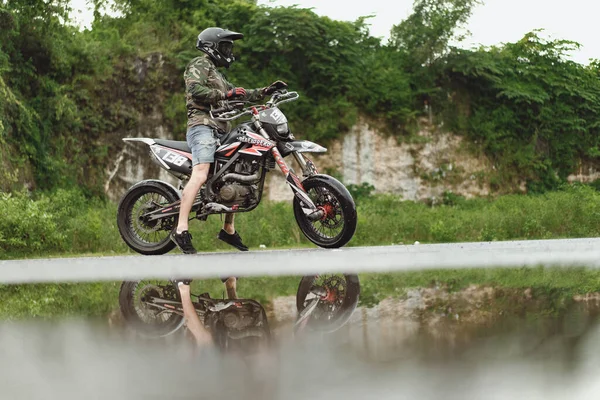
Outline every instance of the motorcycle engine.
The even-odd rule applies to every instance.
[[[224,326],[229,329],[233,329],[240,330],[248,327],[254,324],[257,318],[257,316],[253,314],[251,310],[244,308],[239,309],[227,310],[223,312],[222,319]]]
[[[218,200],[222,205],[231,206],[237,204],[247,207],[257,200],[255,194],[258,188],[255,182],[260,178],[259,171],[259,164],[256,162],[240,161],[224,174],[222,179],[216,183],[215,191],[218,195]]]
[[[267,317],[264,309],[260,304],[253,300],[237,300],[234,305],[217,312],[209,312],[205,315],[204,324],[212,332],[214,341],[218,348],[225,351],[235,351],[236,349],[251,353],[261,348],[260,343],[267,344],[271,336]],[[223,300],[218,303],[229,302],[229,300]]]
[[[246,185],[244,185],[237,183],[231,183],[223,185],[219,191],[219,195],[222,203],[226,205],[233,204],[238,204],[243,203],[246,198],[251,192],[250,188]]]

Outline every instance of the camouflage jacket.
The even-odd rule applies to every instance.
[[[186,86],[186,97],[188,121],[188,129],[194,126],[201,125],[208,125],[225,132],[229,130],[229,125],[225,122],[216,121],[210,117],[209,111],[211,108],[219,108],[224,106],[224,101],[227,91],[234,88],[232,84],[228,82],[218,70],[208,55],[204,54],[202,56],[194,58],[187,66],[184,74],[184,78]],[[264,87],[259,89],[247,90],[247,95],[239,100],[245,100],[254,102],[260,100],[264,97],[263,92]]]

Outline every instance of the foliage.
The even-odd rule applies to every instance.
[[[118,307],[118,295],[119,283],[113,282],[109,283],[47,284],[25,285],[6,285],[0,284],[0,319],[16,319],[36,317],[46,318],[78,316],[104,316]]]
[[[26,194],[17,192],[10,194],[0,192],[0,257],[29,257],[42,254],[77,252],[82,253],[95,251],[124,252],[126,247],[119,239],[116,231],[115,206],[102,200],[86,198],[81,192],[72,190],[58,190],[52,193],[39,194],[33,198]]]
[[[366,182],[364,182],[359,185],[352,184],[346,185],[346,187],[352,196],[356,203],[361,201],[366,198],[370,198],[375,190],[374,186]]]
[[[440,57],[448,51],[450,42],[463,40],[466,34],[458,32],[463,29],[469,18],[475,5],[480,4],[480,0],[414,0],[413,13],[406,19],[391,29],[391,46],[396,48],[409,55],[412,67],[418,67],[424,65],[430,66],[436,58]]]
[[[475,142],[480,143],[502,172],[503,179],[495,189],[502,190],[500,186],[521,180],[527,181],[530,190],[539,191],[555,188],[584,161],[597,160],[600,143],[600,81],[598,77],[598,67],[594,65],[583,66],[566,59],[566,55],[579,45],[570,41],[542,39],[536,32],[528,33],[521,41],[500,48],[482,49],[473,51],[455,50],[445,58],[445,69],[448,73],[443,84],[449,89],[438,97],[438,104],[446,103],[446,112],[443,118],[453,129],[464,133]],[[448,103],[445,98],[452,97],[453,101]]]
[[[555,188],[582,163],[596,163],[599,155],[600,65],[597,61],[584,66],[566,60],[566,54],[578,44],[562,40],[545,40],[535,31],[520,40],[500,47],[462,50],[451,47],[465,36],[464,26],[479,0],[415,0],[412,14],[393,28],[389,45],[369,35],[368,17],[351,22],[335,21],[298,7],[264,7],[251,0],[161,0],[91,0],[96,12],[92,29],[81,31],[71,24],[68,0],[0,0],[0,152],[4,169],[32,170],[35,188],[50,189],[80,185],[90,194],[102,194],[107,165],[122,148],[120,137],[161,124],[177,132],[184,131],[186,116],[181,75],[188,61],[199,54],[194,47],[196,35],[205,26],[222,26],[245,33],[245,39],[235,44],[239,60],[226,72],[230,80],[243,87],[262,87],[279,78],[301,93],[301,101],[285,109],[298,136],[324,142],[345,133],[360,116],[366,116],[397,136],[410,135],[427,105],[442,127],[467,136],[493,159],[496,169],[494,190],[508,193],[525,181],[531,191]],[[10,171],[0,184],[4,190],[13,190],[13,181],[23,177]],[[116,13],[111,16],[100,12],[113,2]]]
[[[402,200],[388,195],[374,195],[368,184],[352,188],[358,196],[358,228],[350,246],[382,245],[419,242],[423,243],[588,237],[600,236],[600,193],[591,187],[582,185],[565,187],[559,191],[536,195],[508,195],[494,199],[465,199],[448,192],[444,196],[440,205],[430,205]],[[116,206],[112,203],[85,197],[81,192],[60,190],[50,194],[42,194],[33,198],[21,193],[2,194],[0,205],[0,258],[38,257],[52,255],[100,253],[105,254],[131,254],[119,235],[116,225]],[[236,226],[249,246],[256,249],[263,245],[270,249],[312,246],[297,227],[290,204],[264,202],[255,211],[240,216],[236,221]],[[210,217],[207,222],[194,223],[190,226],[196,248],[201,251],[227,251],[230,247],[214,238],[223,222],[217,217]]]

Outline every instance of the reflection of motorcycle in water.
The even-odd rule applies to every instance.
[[[360,289],[360,283],[357,275],[349,274],[331,274],[327,275],[304,276],[299,286],[296,297],[296,303],[298,315],[295,327],[296,332],[307,327],[325,332],[332,332],[338,329],[348,321],[357,306]]]
[[[173,282],[167,281],[132,281],[122,283],[119,301],[122,314],[129,325],[141,334],[148,337],[160,337],[169,335],[180,329],[184,325],[183,308],[178,290]],[[192,295],[192,302],[199,317],[206,328],[212,333],[213,339],[219,348],[226,349],[233,343],[237,341],[250,341],[244,339],[255,338],[270,340],[270,330],[264,309],[258,302],[248,299],[213,299],[207,293],[199,295]]]
[[[335,274],[307,276],[302,278],[296,296],[298,319],[294,329],[310,328],[330,333],[346,323],[357,306],[360,289],[359,281],[356,275]],[[128,325],[143,335],[149,337],[160,337],[170,335],[181,328],[184,321],[179,292],[172,281],[124,281],[121,286],[119,301],[121,311]],[[192,300],[197,313],[204,325],[212,334],[216,344],[221,348],[226,348],[235,343],[266,339],[270,341],[270,332],[265,312],[261,305],[254,300],[242,299],[229,300],[225,299],[212,299],[206,293],[198,296],[192,294]]]

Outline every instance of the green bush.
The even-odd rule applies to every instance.
[[[115,205],[97,198],[88,198],[77,190],[62,190],[46,193],[38,193],[34,196],[24,193],[0,193],[0,257],[28,257],[43,254],[99,252],[124,252],[125,248],[116,229]]]
[[[448,194],[442,204],[433,206],[407,201],[391,195],[358,195],[358,228],[349,246],[374,245],[421,242],[426,243],[492,240],[535,239],[600,236],[600,193],[587,185],[564,186],[558,191],[535,195],[508,195],[493,199],[467,199]],[[130,252],[118,233],[116,219],[116,205],[94,198],[88,198],[78,191],[59,190],[31,197],[25,194],[0,194],[0,254],[3,258],[30,257],[57,254],[84,254],[89,253],[118,254]],[[264,201],[255,211],[239,214],[236,219],[236,228],[250,247],[283,248],[313,246],[300,231],[295,221],[291,204]],[[215,238],[223,223],[219,216],[212,216],[205,222],[192,222],[190,226],[196,247],[201,251],[229,250],[229,246]]]

